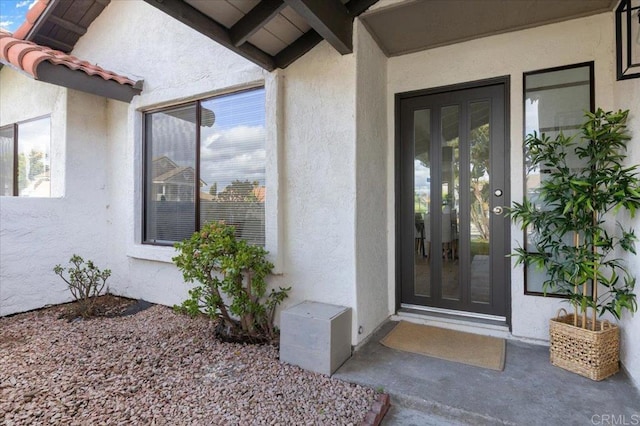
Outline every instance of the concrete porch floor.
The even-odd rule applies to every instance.
[[[470,366],[391,349],[378,343],[396,324],[390,321],[385,324],[334,374],[335,378],[383,390],[391,396],[391,408],[383,420],[382,425],[484,425],[503,424],[536,425],[640,425],[640,394],[623,371],[603,381],[596,382],[553,366],[549,362],[548,347],[507,340],[505,369],[501,372]]]

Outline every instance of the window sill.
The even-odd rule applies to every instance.
[[[172,259],[177,253],[174,247],[166,246],[158,246],[139,244],[134,244],[128,248],[127,255],[132,258],[169,263],[173,263]]]
[[[161,262],[164,263],[169,263],[173,264],[172,258],[178,254],[176,250],[172,247],[166,246],[159,246],[140,244],[135,244],[128,247],[127,254],[128,257],[141,260]],[[280,265],[276,263],[277,261],[275,256],[268,254],[267,259],[275,265],[271,275],[276,276],[283,276],[284,274]]]

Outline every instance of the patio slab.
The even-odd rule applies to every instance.
[[[395,350],[378,343],[394,326],[396,322],[387,322],[333,375],[339,379],[383,390],[391,396],[391,408],[382,425],[475,425],[488,424],[558,425],[563,424],[588,425],[623,424],[640,424],[640,394],[623,371],[603,381],[596,382],[550,365],[548,347],[508,340],[505,369],[500,372]]]

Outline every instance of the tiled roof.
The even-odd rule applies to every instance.
[[[122,85],[127,85],[138,88],[133,80],[102,68],[85,61],[81,60],[74,56],[27,41],[16,38],[10,33],[0,29],[0,61],[25,72],[37,80],[38,78],[38,66],[45,61],[55,65],[61,65],[75,71],[81,71],[90,76],[98,76],[107,81],[112,80]]]
[[[29,41],[68,53],[72,52],[79,39],[85,34],[92,23],[103,11],[110,4],[111,0],[29,0],[31,5],[22,24],[13,34],[15,38]]]
[[[25,21],[15,32],[14,37],[18,39],[24,39],[35,25],[37,21],[46,9],[50,0],[37,0],[37,2],[33,4],[27,13]]]

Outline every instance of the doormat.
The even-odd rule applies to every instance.
[[[506,343],[504,339],[474,334],[401,321],[379,342],[388,347],[399,350],[466,364],[499,371],[504,370]]]

